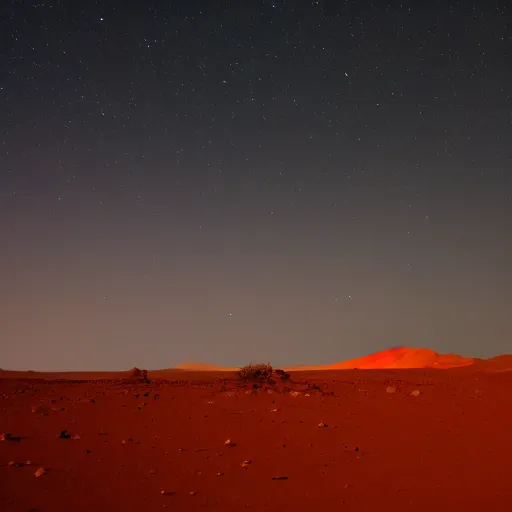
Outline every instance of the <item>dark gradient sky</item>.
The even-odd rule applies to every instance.
[[[50,1],[38,4],[21,0],[2,2],[0,89],[0,311],[1,367],[11,369],[119,369],[132,367],[163,368],[188,360],[230,365],[263,360],[279,365],[328,363],[399,345],[420,346],[472,356],[488,356],[512,351],[512,11],[506,1],[457,2],[275,1]]]

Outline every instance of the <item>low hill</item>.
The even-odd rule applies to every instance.
[[[195,362],[184,362],[172,368],[172,370],[177,370],[200,371],[235,371],[239,368],[220,366],[212,365],[203,363]]]
[[[419,368],[437,368],[442,369],[460,367],[472,365],[475,361],[473,358],[468,358],[454,354],[440,354],[432,350],[423,348],[397,347],[374,353],[363,357],[331,364],[312,366],[300,366],[285,368],[289,371],[298,370],[330,370],[353,369],[396,369]]]

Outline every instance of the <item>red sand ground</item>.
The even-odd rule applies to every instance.
[[[425,511],[452,510],[505,512],[512,509],[512,441],[512,375],[511,358],[501,357],[455,369],[332,370],[292,372],[290,382],[279,382],[273,390],[242,385],[233,373],[169,370],[148,373],[152,382],[144,384],[129,378],[130,374],[53,374],[47,378],[111,378],[93,381],[19,380],[27,375],[4,372],[0,384],[0,431],[21,439],[0,441],[0,508],[1,512],[136,511],[171,510],[254,511]],[[68,440],[56,437],[66,428],[72,437]],[[42,466],[48,471],[39,478],[33,474]],[[32,462],[21,467],[9,466],[9,462]],[[229,438],[237,445],[224,445]],[[155,378],[165,373],[166,381]],[[30,373],[32,378],[45,375]],[[240,466],[251,459],[246,468]]]

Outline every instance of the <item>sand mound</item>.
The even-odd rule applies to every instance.
[[[287,370],[329,370],[352,369],[403,369],[426,368],[452,368],[471,365],[475,361],[471,358],[467,358],[454,354],[439,354],[433,350],[421,348],[396,347],[387,350],[378,352],[359,358],[327,365],[295,367],[287,368]]]
[[[430,368],[439,369],[464,368],[495,372],[512,371],[512,355],[502,355],[488,359],[467,358],[456,354],[440,354],[432,350],[424,348],[396,347],[358,358],[324,365],[285,366],[281,369],[288,371],[307,371],[369,369],[411,369]],[[65,372],[44,372],[0,370],[0,378],[19,379],[69,380],[135,380],[144,378],[144,370],[135,367],[128,371]],[[219,366],[197,362],[185,362],[171,368],[150,371],[151,377],[164,379],[179,378],[173,373],[188,372],[235,372],[240,368],[236,367]]]
[[[479,360],[475,366],[480,369],[484,369],[490,371],[512,371],[512,355],[501,355],[489,359],[483,360]]]
[[[326,365],[282,367],[287,371],[341,370],[346,369],[401,369],[434,368],[445,369],[469,366],[475,363],[476,359],[463,357],[456,354],[440,354],[432,350],[423,348],[396,347],[358,358]],[[200,371],[236,371],[237,368],[218,366],[195,362],[186,362],[171,368],[175,370]]]

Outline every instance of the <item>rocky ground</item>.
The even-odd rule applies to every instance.
[[[165,380],[132,378],[83,382],[0,379],[0,511],[26,512],[195,510],[228,511],[254,510],[339,511],[509,511],[512,506],[512,441],[512,372],[495,373],[455,370],[338,371],[272,374],[270,381],[242,381],[234,375],[192,374],[182,371]]]

